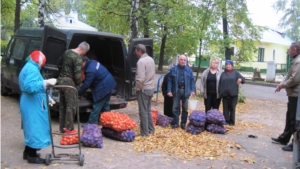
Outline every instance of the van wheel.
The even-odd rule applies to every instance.
[[[1,84],[1,95],[3,96],[7,96],[9,92],[7,87],[6,87]]]

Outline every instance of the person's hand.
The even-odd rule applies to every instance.
[[[50,96],[48,102],[51,107],[56,103]]]
[[[242,81],[242,79],[240,78],[238,78],[237,82],[238,86]]]
[[[192,92],[189,94],[193,97],[196,95],[194,94],[196,93]]]
[[[167,94],[169,97],[173,97],[172,93],[170,92]]]
[[[276,87],[275,92],[275,93],[277,92],[281,92],[280,91],[282,88],[282,84],[280,84]]]
[[[45,86],[52,86],[56,84],[57,83],[57,79],[53,78],[45,80],[44,79],[44,83],[47,85]]]

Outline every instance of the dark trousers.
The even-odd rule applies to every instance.
[[[207,98],[204,99],[205,111],[206,112],[212,109],[219,109],[220,104],[221,100],[221,98],[217,98],[217,94],[213,94],[207,93]]]
[[[293,133],[296,131],[295,126],[296,117],[297,105],[298,97],[288,97],[288,102],[287,106],[286,119],[285,127],[283,132],[278,138],[281,142],[288,143]]]
[[[110,98],[111,94],[109,93],[98,101],[93,103],[93,108],[91,112],[90,111],[89,119],[87,123],[92,124],[97,124],[98,126],[100,115],[103,111],[104,112],[110,111],[110,104],[109,106]]]
[[[37,150],[37,149],[32,148],[28,146],[25,146],[25,148],[24,152],[26,152],[28,156],[33,157],[37,157],[37,152],[36,154]]]
[[[165,115],[169,117],[173,117],[173,110],[172,112],[173,106],[173,97],[170,97],[166,95],[164,97],[164,115]]]
[[[227,124],[231,124],[235,125],[235,111],[238,97],[236,96],[234,97],[224,97],[222,98],[223,106],[223,111],[224,117],[226,121]]]

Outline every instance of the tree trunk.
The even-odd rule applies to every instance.
[[[20,0],[16,0],[16,6],[15,13],[14,28],[14,32],[16,32],[20,27],[20,9],[21,3],[20,5]]]
[[[196,85],[196,82],[198,78],[200,70],[201,65],[200,67],[201,63],[202,55],[201,50],[202,52],[202,47],[203,41],[201,37],[199,41],[200,42],[199,45],[200,43],[199,52],[199,63],[197,68],[196,77],[194,82]]]
[[[225,6],[223,10],[223,16],[222,20],[223,26],[223,36],[225,43],[225,58],[226,60],[230,60],[231,58],[231,52],[229,46],[227,39],[228,39],[228,28],[227,15],[226,4],[226,0],[225,2]]]
[[[38,15],[38,26],[40,27],[44,27],[44,6],[45,8],[44,0],[39,0]]]
[[[149,22],[147,17],[142,17],[143,26],[143,30],[144,38],[148,38],[150,37],[149,32]],[[142,9],[149,9],[150,7],[150,5],[149,0],[140,0],[140,5],[142,6],[141,10],[142,12],[142,16],[147,16],[147,12],[146,12]]]
[[[132,5],[130,15],[130,43],[132,39],[137,38],[138,32],[138,20],[137,11],[139,7],[139,0],[132,0]]]
[[[160,51],[159,62],[158,66],[158,70],[162,71],[163,69],[164,53],[166,40],[167,38],[167,32],[166,34],[167,30],[167,27],[166,26],[162,27],[164,28],[164,33],[161,44]]]

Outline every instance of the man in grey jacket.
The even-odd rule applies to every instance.
[[[141,136],[149,136],[150,133],[154,133],[156,131],[155,130],[152,118],[151,108],[151,104],[154,91],[155,65],[153,58],[149,56],[146,52],[146,48],[143,44],[138,44],[136,47],[135,52],[137,56],[139,59],[137,63],[136,73],[135,80],[135,89],[137,97],[139,110],[140,122],[140,128]]]
[[[280,144],[285,145],[288,143],[292,135],[296,130],[295,128],[296,116],[297,105],[298,97],[298,88],[300,84],[300,42],[296,42],[292,43],[289,49],[290,57],[294,58],[293,59],[289,68],[289,70],[286,76],[282,81],[277,87],[275,91],[275,92],[279,92],[282,88],[285,88],[287,93],[288,99],[288,103],[286,115],[286,121],[285,128],[282,134],[277,138],[272,138],[273,141]],[[292,143],[282,148],[285,151],[293,151],[293,145]]]

